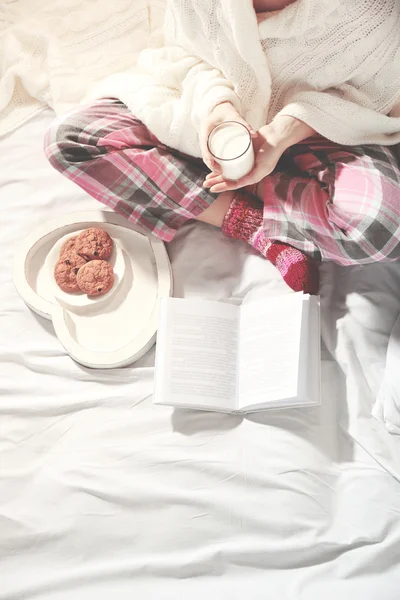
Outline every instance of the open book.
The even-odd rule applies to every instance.
[[[186,299],[164,298],[161,303],[161,313],[157,341],[154,403],[185,408],[230,412],[249,412],[275,408],[320,404],[320,339],[319,298],[298,293],[289,293],[282,296],[271,297],[259,302],[244,303],[240,306],[218,302]]]

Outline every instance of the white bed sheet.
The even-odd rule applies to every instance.
[[[400,264],[348,270],[324,265],[322,292],[324,354],[322,407],[269,412],[247,417],[179,411],[151,405],[154,351],[133,368],[99,372],[78,367],[65,353],[52,332],[51,324],[31,312],[18,297],[11,280],[11,264],[16,243],[35,225],[62,212],[98,208],[98,204],[48,166],[41,151],[41,139],[52,114],[43,113],[1,142],[0,205],[0,600],[109,600],[199,599],[300,600],[398,600],[400,587],[400,437],[391,435],[370,415],[383,378],[388,339],[400,311]],[[246,296],[280,292],[284,287],[273,267],[240,244],[232,242],[205,225],[187,226],[170,246],[177,295],[239,301]]]

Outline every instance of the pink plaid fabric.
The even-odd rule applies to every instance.
[[[264,180],[264,229],[266,237],[289,243],[297,248],[322,260],[332,260],[344,265],[397,260],[400,256],[400,171],[392,150],[383,146],[343,147],[322,138],[315,138],[293,147],[288,150],[273,174]]]
[[[105,99],[88,106],[79,107],[60,119],[54,121],[45,136],[45,153],[52,166],[95,198],[139,226],[167,242],[173,238],[177,230],[188,220],[194,218],[206,210],[218,197],[202,187],[207,171],[203,161],[190,158],[162,145],[149,131],[119,100]]]
[[[379,146],[343,147],[320,138],[315,138],[290,148],[282,158],[273,174],[264,180],[264,226],[266,237],[289,244],[320,260],[332,260],[344,265],[400,259],[400,171],[391,149]],[[132,113],[118,100],[106,99],[89,106],[80,107],[53,123],[46,135],[45,152],[52,166],[100,201],[165,241],[170,241],[178,230],[187,220],[195,218],[210,206],[217,196],[202,187],[208,169],[203,163],[162,145]]]

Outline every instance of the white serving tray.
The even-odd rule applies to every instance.
[[[160,298],[172,294],[172,279],[169,259],[163,242],[138,230],[127,220],[112,212],[98,210],[67,214],[47,222],[36,229],[23,240],[15,255],[13,273],[14,283],[18,292],[29,307],[40,315],[52,321],[56,335],[70,356],[82,365],[92,368],[115,368],[131,364],[145,354],[155,342],[157,328]],[[54,256],[61,239],[92,226],[98,226],[107,231],[115,242],[116,283],[109,293],[97,299],[90,299],[84,295],[63,294],[54,283],[53,270]]]

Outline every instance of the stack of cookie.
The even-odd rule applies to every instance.
[[[108,233],[101,229],[92,227],[84,230],[79,235],[71,237],[63,245],[60,251],[59,259],[55,266],[54,275],[56,283],[64,292],[71,293],[83,292],[90,296],[99,296],[105,294],[114,286],[114,272],[112,267],[107,261],[111,256],[114,244]]]

